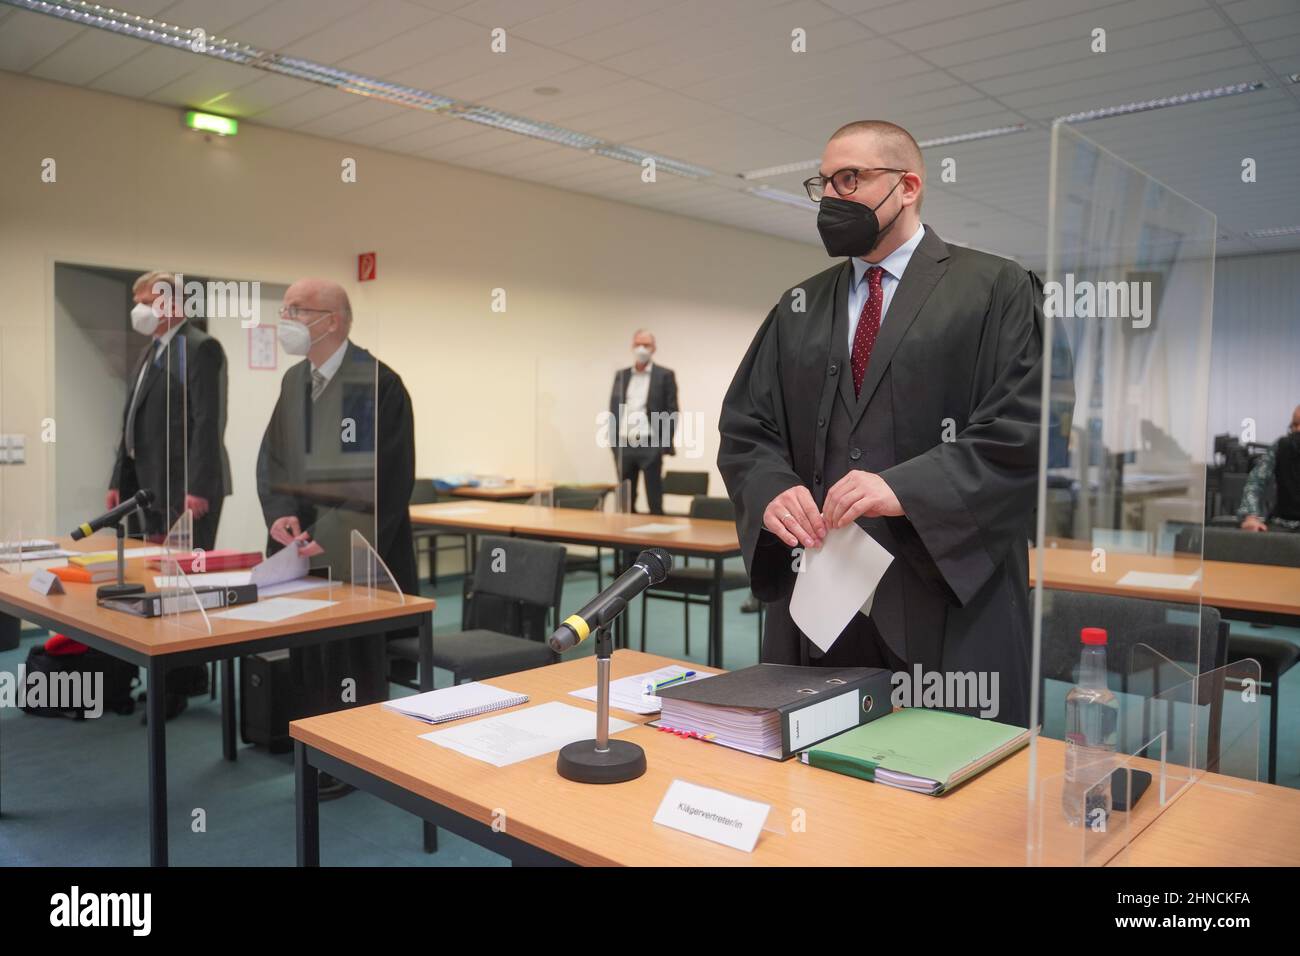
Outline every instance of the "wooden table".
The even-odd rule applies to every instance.
[[[29,574],[0,574],[0,611],[64,635],[147,670],[148,780],[150,855],[153,866],[167,864],[165,693],[167,671],[178,666],[221,662],[222,677],[221,702],[224,758],[235,760],[235,696],[234,659],[247,654],[319,644],[375,633],[377,621],[387,630],[418,628],[421,659],[421,680],[432,686],[432,612],[437,605],[430,599],[406,594],[401,601],[387,592],[366,590],[339,583],[293,596],[336,601],[335,605],[274,624],[209,617],[211,633],[203,629],[197,612],[164,618],[143,618],[97,606],[95,591],[99,585],[64,582],[65,593],[44,596],[28,588]],[[129,558],[136,545],[127,549],[126,580],[143,583],[153,591],[153,577],[163,572],[146,566],[144,558]],[[116,547],[113,537],[93,536],[78,543],[62,540],[58,546],[79,551],[111,550]]]
[[[1044,579],[1047,587],[1075,591],[1086,591],[1175,603],[1202,603],[1231,612],[1233,619],[1289,626],[1300,626],[1300,568],[1201,560],[1193,557],[1165,556],[1107,551],[1105,572],[1094,572],[1091,550],[1086,547],[1065,546],[1044,548]],[[1119,583],[1120,578],[1132,570],[1167,574],[1191,574],[1202,568],[1201,584],[1186,590],[1128,586]],[[1037,569],[1037,550],[1030,549],[1030,586],[1035,585]]]
[[[649,768],[642,778],[618,785],[582,785],[557,776],[554,753],[498,768],[420,739],[431,727],[375,705],[292,722],[290,730],[295,741],[298,864],[319,865],[319,820],[316,792],[317,772],[324,771],[522,864],[681,866],[742,865],[1023,865],[1027,862],[1028,751],[1020,751],[942,798],[925,796],[801,765],[797,760],[778,762],[639,726],[620,735],[644,747]],[[674,778],[715,788],[772,805],[766,827],[751,855],[652,823],[656,809]],[[1262,797],[1260,802],[1287,819],[1257,817],[1238,825],[1254,828],[1256,843],[1273,847],[1270,854],[1243,861],[1230,841],[1203,840],[1197,864],[1300,863],[1300,792],[1206,775]],[[531,697],[528,706],[559,700],[592,711],[594,706],[567,693],[595,683],[595,667],[584,658],[507,676],[487,682]],[[1176,851],[1145,848],[1149,830],[1165,844],[1182,839],[1183,827],[1208,822],[1214,798],[1201,798],[1161,830],[1153,798],[1147,797],[1128,829],[1146,828],[1136,840],[1150,854]],[[670,659],[623,649],[612,656],[614,678],[667,666]],[[1043,775],[1063,770],[1063,744],[1042,738],[1038,743],[1038,772]],[[651,718],[614,710],[613,715],[639,725]],[[1167,815],[1195,793],[1198,783],[1179,796]]]
[[[708,661],[711,667],[721,663],[722,633],[722,576],[724,560],[741,555],[736,526],[730,521],[658,515],[616,513],[491,502],[444,502],[411,506],[410,513],[414,526],[424,528],[435,528],[441,532],[502,534],[561,543],[613,548],[615,558],[615,577],[622,571],[622,552],[657,547],[676,555],[704,558],[714,562],[709,601],[710,615]],[[636,530],[647,524],[671,525],[681,530],[659,533]],[[615,630],[618,646],[626,646],[626,623],[621,616]]]

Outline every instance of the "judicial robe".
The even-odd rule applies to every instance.
[[[306,359],[289,368],[260,447],[257,468],[258,493],[267,527],[282,516],[297,515],[302,529],[324,548],[324,554],[311,558],[313,568],[328,566],[334,581],[351,581],[351,532],[357,529],[378,553],[403,593],[419,593],[409,504],[414,481],[414,426],[410,397],[397,373],[349,340],[342,363],[315,402],[311,400],[311,365]],[[356,705],[387,699],[386,637],[382,630],[374,635],[293,650],[292,670],[309,714],[340,709],[343,679],[356,680]],[[283,547],[268,536],[268,556]]]
[[[773,498],[794,485],[804,485],[820,508],[829,489],[852,468],[878,473],[898,497],[904,517],[859,518],[857,523],[895,557],[875,594],[870,618],[889,648],[914,671],[998,673],[998,720],[1027,727],[1030,672],[1030,612],[1028,600],[1028,539],[1033,535],[1043,366],[1041,283],[1013,261],[945,243],[927,226],[888,307],[857,398],[854,394],[849,358],[847,306],[853,263],[845,261],[787,291],[763,322],[732,381],[721,409],[718,465],[736,509],[739,535],[755,596],[770,604],[762,646],[763,661],[817,664],[822,656],[793,623],[787,606],[796,578],[791,550],[763,526],[763,512]]]

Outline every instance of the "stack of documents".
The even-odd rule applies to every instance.
[[[804,752],[800,757],[805,764],[920,793],[938,795],[985,770],[1027,743],[1030,730],[975,717],[925,708],[905,708],[834,737]]]
[[[610,681],[610,707],[642,715],[660,713],[662,702],[658,696],[646,692],[646,688],[679,678],[674,686],[713,676],[695,672],[679,665],[670,665],[663,668]],[[597,702],[597,686],[592,686],[569,692],[573,696],[592,702]]]
[[[471,681],[463,684],[384,702],[383,706],[388,709],[433,724],[475,716],[528,702],[530,696],[512,692],[489,685]]]

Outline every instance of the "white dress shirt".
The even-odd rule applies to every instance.
[[[312,365],[312,370],[320,373],[324,378],[326,387],[340,368],[350,340],[345,339],[338,349],[332,354],[319,366]]]
[[[865,278],[868,269],[873,265],[878,265],[885,270],[882,279],[882,298],[881,328],[894,293],[912,256],[924,235],[924,226],[919,224],[917,230],[910,239],[878,263],[868,263],[858,257],[852,259],[854,278],[848,295],[848,347],[851,355],[857,325],[869,293],[869,283]]]

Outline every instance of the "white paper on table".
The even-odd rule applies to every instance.
[[[310,560],[300,554],[295,544],[284,547],[255,566],[250,571],[250,582],[258,586],[260,593],[263,588],[304,577],[310,571]]]
[[[691,669],[677,665],[671,665],[660,669],[610,681],[610,707],[642,715],[658,713],[663,709],[661,699],[657,696],[643,694],[645,681],[659,682],[677,677]],[[593,685],[582,689],[571,691],[569,695],[595,703],[597,697],[597,686]],[[676,686],[712,676],[711,674],[697,673],[693,676],[671,686]]]
[[[265,623],[274,623],[334,605],[335,601],[278,597],[270,600],[241,605],[225,611],[210,615],[210,617]]]
[[[1200,572],[1189,574],[1172,574],[1138,571],[1129,571],[1118,580],[1117,584],[1125,586],[1172,590],[1189,590],[1200,578]]]
[[[854,522],[847,526],[829,531],[820,548],[803,550],[803,571],[798,573],[789,609],[793,622],[824,653],[829,650],[856,613],[869,612],[876,588],[894,557]]]
[[[259,588],[258,593],[259,600],[305,591],[336,587],[340,583],[324,578],[308,575],[301,578]]]
[[[596,738],[596,712],[556,701],[546,703],[477,720],[451,728],[423,734],[420,738],[498,767],[510,765],[540,755],[557,751],[570,742]],[[611,735],[636,725],[610,716],[608,729]]]
[[[686,526],[682,525],[666,523],[649,523],[640,525],[628,527],[624,531],[651,534],[663,534],[677,532],[685,530]]]

